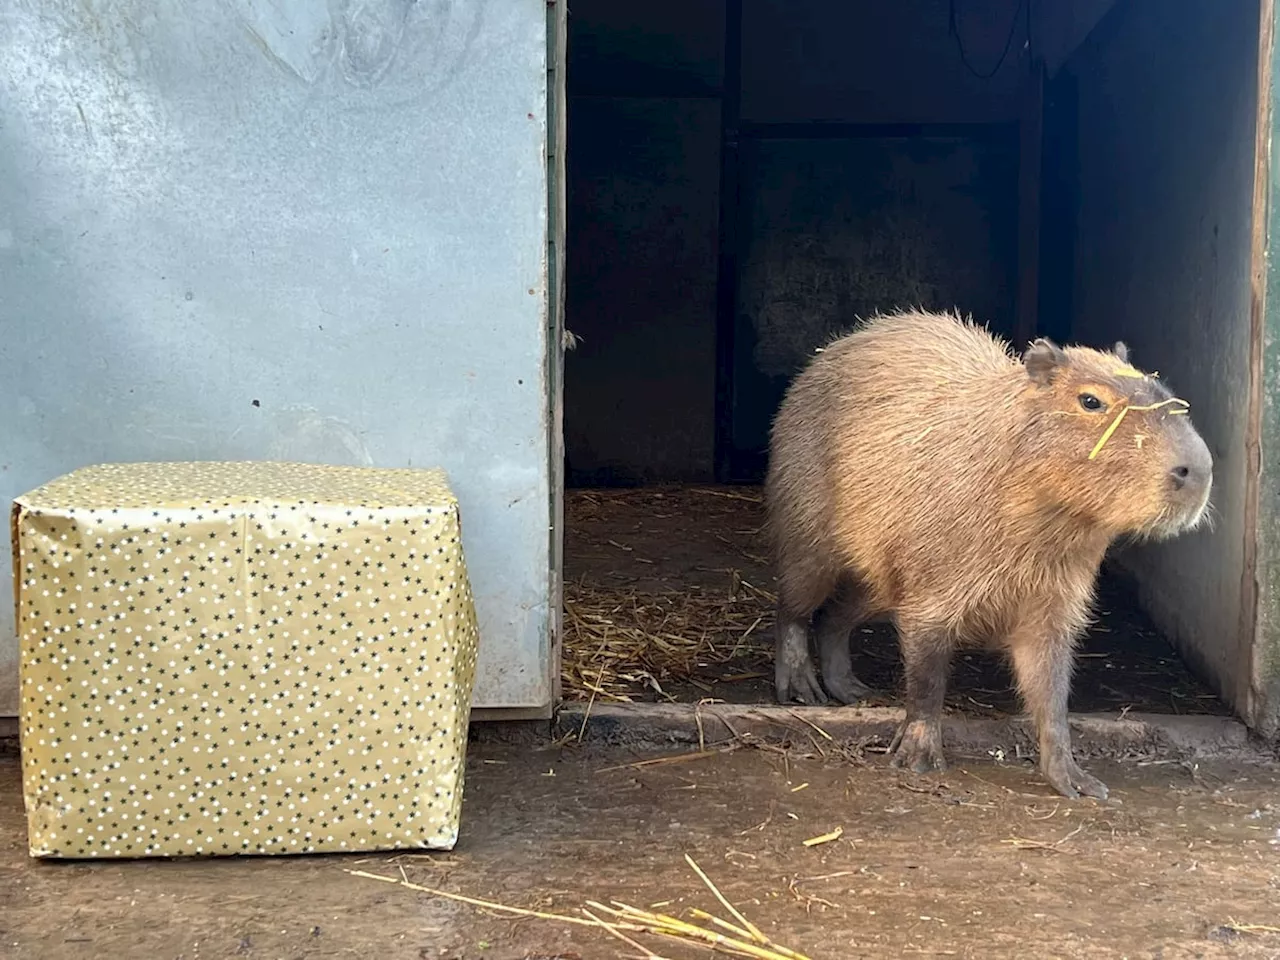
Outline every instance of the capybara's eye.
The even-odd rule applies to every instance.
[[[1102,410],[1105,405],[1100,399],[1093,395],[1088,393],[1083,393],[1079,395],[1079,402],[1083,409],[1090,412],[1096,412]]]

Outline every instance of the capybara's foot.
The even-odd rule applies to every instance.
[[[820,705],[829,703],[829,699],[821,687],[814,665],[806,650],[792,651],[789,647],[778,652],[778,658],[775,664],[775,693],[777,701],[784,704],[794,702],[810,705]]]
[[[867,697],[874,691],[862,682],[850,670],[846,669],[833,675],[825,671],[822,678],[823,685],[828,693],[839,702],[846,705],[851,705]]]
[[[946,770],[946,763],[942,747],[942,736],[940,720],[906,720],[899,728],[890,746],[891,767],[908,769],[919,774]]]
[[[1069,754],[1060,754],[1041,764],[1042,774],[1052,787],[1065,797],[1075,799],[1082,795],[1102,800],[1108,799],[1109,790],[1102,781],[1083,771]]]

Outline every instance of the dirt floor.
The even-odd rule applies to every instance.
[[[644,956],[602,931],[542,920],[508,918],[429,893],[351,875],[360,871],[513,906],[576,916],[587,900],[619,901],[689,918],[693,907],[728,916],[684,861],[690,855],[742,914],[775,942],[811,958],[934,956],[985,958],[1157,958],[1280,957],[1280,770],[1273,766],[1091,763],[1120,803],[1068,802],[1051,795],[1026,765],[962,760],[941,776],[917,777],[888,770],[881,755],[849,753],[837,763],[755,748],[686,762],[640,763],[646,756],[582,745],[543,749],[475,743],[470,758],[461,840],[453,853],[44,864],[27,859],[17,757],[0,757],[0,955],[15,960],[132,960],[384,958],[388,960],[540,960]],[[674,960],[709,956],[706,949],[639,936],[654,954]],[[804,840],[841,830],[839,838],[806,848]]]
[[[772,578],[761,533],[762,505],[757,487],[668,487],[630,490],[574,490],[567,495],[565,561],[566,592],[565,693],[569,699],[584,699],[691,702],[708,697],[732,703],[772,703]],[[1118,577],[1107,575],[1100,584],[1097,622],[1083,644],[1071,702],[1072,711],[1229,715],[1227,707],[1191,675]],[[968,652],[954,661],[949,708],[982,715],[1017,713],[1020,708],[1010,673],[998,658]],[[866,705],[899,706],[900,659],[891,627],[866,627],[852,647],[855,673],[879,692]]]

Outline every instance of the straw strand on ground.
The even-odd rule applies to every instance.
[[[617,900],[611,900],[612,907],[595,900],[587,900],[582,910],[585,918],[509,906],[495,902],[434,889],[410,882],[401,871],[401,879],[357,870],[345,870],[350,876],[402,886],[407,889],[509,915],[600,929],[640,951],[645,960],[664,960],[660,955],[650,950],[629,935],[646,933],[687,943],[696,941],[717,951],[754,960],[810,960],[805,955],[774,943],[733,906],[692,858],[686,855],[686,861],[708,888],[737,921],[736,925],[696,908],[690,911],[697,918],[706,920],[727,933],[705,928],[669,915],[643,910]]]

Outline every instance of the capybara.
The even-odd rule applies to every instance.
[[[852,672],[848,638],[857,624],[884,619],[896,625],[905,668],[905,718],[890,747],[893,765],[921,772],[944,769],[941,717],[952,652],[960,644],[983,643],[1006,652],[1037,733],[1041,774],[1063,795],[1106,798],[1107,786],[1077,766],[1071,751],[1067,706],[1076,642],[1089,620],[1098,570],[1108,547],[1119,538],[1162,540],[1199,527],[1208,515],[1213,459],[1180,401],[1159,380],[1132,367],[1123,342],[1109,352],[1036,340],[1019,360],[1005,343],[959,315],[904,312],[875,318],[823,348],[789,387],[773,425],[766,489],[767,527],[778,573],[775,693],[780,701],[828,702],[823,688],[839,701],[852,704],[870,691]],[[813,623],[823,687],[810,657],[807,634]]]

